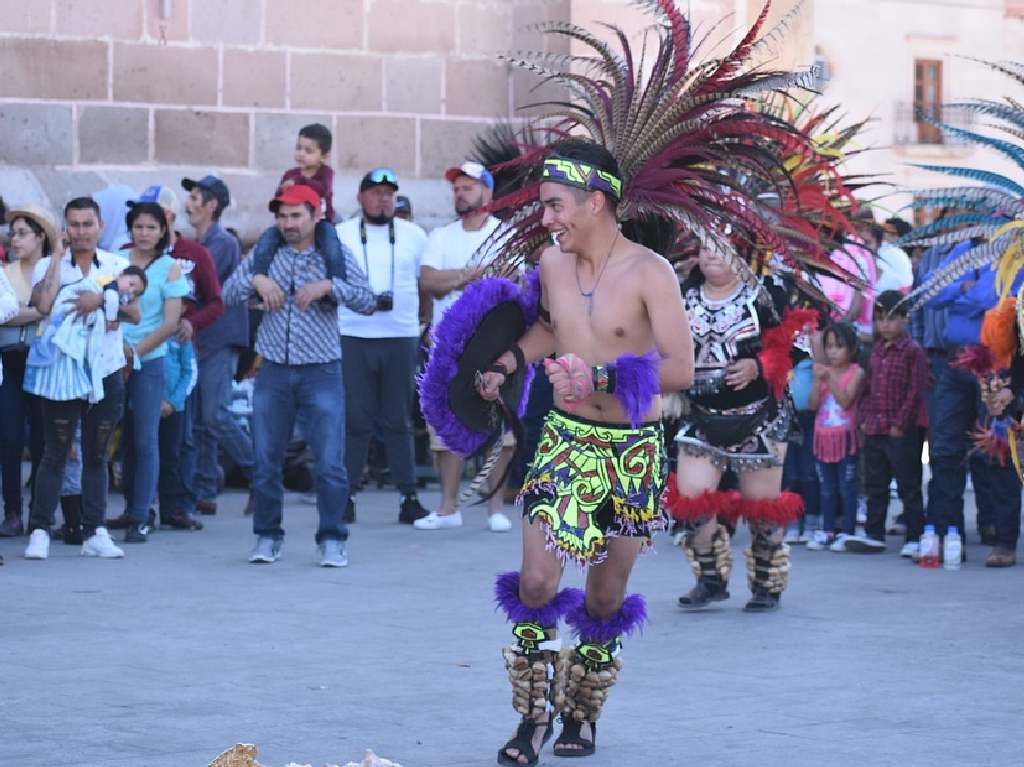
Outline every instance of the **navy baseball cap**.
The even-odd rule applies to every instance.
[[[192,179],[186,178],[182,179],[181,186],[187,191],[191,192],[192,189],[197,186],[213,194],[215,198],[219,201],[221,209],[228,207],[230,204],[230,197],[228,189],[225,183],[219,178],[213,175],[206,175],[197,181]]]

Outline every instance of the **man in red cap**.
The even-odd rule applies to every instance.
[[[325,257],[316,247],[314,233],[321,206],[320,195],[310,186],[297,184],[280,191],[269,205],[284,243],[273,255],[266,274],[254,274],[253,258],[245,259],[223,287],[223,301],[229,305],[248,301],[256,293],[265,314],[258,331],[255,349],[264,359],[255,381],[253,433],[256,456],[252,490],[255,502],[253,525],[257,540],[249,562],[270,564],[278,558],[284,535],[282,465],[295,423],[298,418],[314,457],[319,524],[316,536],[322,567],[346,567],[348,531],[342,516],[348,499],[348,480],[344,463],[345,423],[340,333],[336,313],[339,304],[361,314],[372,314],[376,303],[360,264],[344,249],[344,276],[329,276]]]

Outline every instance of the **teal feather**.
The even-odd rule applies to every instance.
[[[1020,196],[1024,196],[1024,187],[1004,175],[979,169],[951,166],[920,164],[911,164],[911,166],[921,169],[968,179],[997,186]]]

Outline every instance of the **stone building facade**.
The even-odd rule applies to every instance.
[[[292,165],[292,150],[299,126],[316,121],[331,127],[336,141],[331,160],[338,174],[335,207],[342,214],[354,211],[357,177],[376,165],[389,165],[399,174],[421,220],[429,226],[451,216],[447,190],[439,178],[445,168],[462,160],[474,136],[489,122],[513,115],[513,105],[528,102],[532,81],[495,60],[493,51],[543,48],[545,40],[529,26],[545,20],[568,20],[573,13],[571,0],[0,0],[0,192],[9,202],[38,201],[57,209],[71,195],[92,192],[114,182],[141,189],[151,183],[177,184],[182,176],[216,172],[224,176],[237,200],[224,219],[250,236],[269,221],[265,206],[282,171]]]
[[[225,219],[249,237],[270,221],[265,206],[282,171],[292,164],[292,147],[299,126],[318,120],[334,131],[335,206],[341,215],[354,211],[357,177],[377,164],[393,166],[413,200],[418,219],[429,227],[451,218],[450,198],[440,172],[465,157],[474,135],[492,121],[516,116],[518,107],[543,98],[533,76],[495,61],[495,51],[543,49],[553,41],[530,27],[540,21],[609,22],[621,25],[639,44],[647,19],[627,0],[0,0],[0,195],[12,202],[37,201],[57,208],[69,197],[121,182],[140,190],[152,183],[176,184],[182,176],[215,172],[227,179],[236,200]],[[932,78],[931,91],[943,101],[966,97],[1003,97],[1005,81],[957,55],[1024,60],[1024,4],[1012,0],[774,0],[769,25],[800,5],[787,33],[768,53],[766,64],[778,66],[820,65],[825,73],[822,103],[841,104],[850,118],[874,117],[863,144],[879,148],[856,159],[857,171],[889,173],[894,183],[917,187],[937,182],[907,163],[967,163],[984,161],[964,146],[935,142],[914,121],[915,78],[924,70]],[[693,18],[696,40],[712,29],[705,52],[721,52],[760,11],[763,0],[677,0]]]

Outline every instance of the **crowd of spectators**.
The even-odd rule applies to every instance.
[[[201,516],[216,514],[222,462],[233,467],[250,489],[244,513],[251,515],[256,542],[249,561],[273,563],[283,546],[284,457],[294,436],[304,440],[311,456],[320,564],[346,566],[348,526],[357,520],[355,499],[375,444],[382,448],[382,464],[397,492],[397,520],[423,530],[444,530],[464,524],[458,491],[465,464],[431,433],[428,446],[441,487],[440,507],[428,511],[417,497],[415,374],[436,323],[466,285],[483,275],[481,249],[500,224],[488,211],[495,180],[484,166],[469,160],[448,170],[457,219],[427,234],[415,223],[396,174],[388,168],[371,169],[358,184],[356,216],[335,222],[334,175],[329,164],[332,136],[315,123],[300,130],[293,159],[268,207],[276,219],[245,258],[238,238],[219,223],[232,198],[226,183],[214,174],[134,191],[118,186],[66,202],[61,223],[39,206],[23,205],[6,210],[9,248],[0,276],[0,459],[4,512],[0,537],[29,536],[25,557],[45,560],[53,537],[81,547],[83,556],[124,557],[108,531],[124,529],[123,544],[143,544],[155,528],[202,531]],[[978,343],[983,313],[997,303],[992,270],[978,270],[936,296],[908,319],[904,297],[929,274],[960,254],[962,247],[906,252],[896,244],[911,226],[897,217],[879,224],[868,210],[857,215],[858,238],[832,258],[860,281],[823,280],[834,314],[795,365],[790,388],[800,429],[787,455],[784,484],[805,498],[806,516],[786,537],[815,551],[882,553],[888,535],[902,535],[901,556],[917,558],[923,525],[932,524],[941,539],[952,526],[965,533],[964,496],[969,475],[976,491],[979,538],[993,548],[986,565],[1012,566],[1019,532],[1021,487],[1014,469],[973,451],[969,433],[985,413],[974,378],[951,364],[961,348]],[[251,428],[243,428],[230,409],[241,357],[250,346],[256,351]],[[487,525],[494,533],[510,530],[502,488],[492,488]],[[119,476],[125,512],[107,520],[108,476]],[[27,521],[22,463],[31,457]],[[510,440],[493,475],[501,477],[514,449]],[[182,208],[194,235],[187,238],[176,225]],[[889,522],[893,486],[903,509]],[[931,466],[925,502],[923,465]],[[121,471],[107,470],[113,453]],[[58,504],[64,524],[55,529]]]

